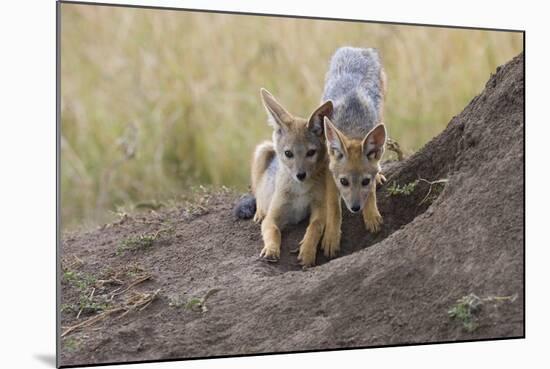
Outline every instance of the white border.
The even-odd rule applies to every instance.
[[[464,0],[451,2],[425,1],[362,2],[347,0],[335,2],[301,2],[285,0],[179,1],[113,1],[119,3],[296,15],[454,25],[527,30],[527,267],[527,339],[521,340],[437,345],[223,359],[147,364],[140,364],[139,368],[252,368],[311,367],[330,368],[354,363],[376,367],[449,368],[482,367],[516,368],[543,358],[549,320],[548,275],[546,262],[549,258],[548,237],[545,233],[548,200],[546,194],[547,143],[549,119],[545,107],[548,94],[548,58],[546,14],[542,5],[538,8],[525,2]],[[2,48],[2,120],[0,135],[2,207],[2,300],[1,307],[3,354],[0,359],[6,367],[51,367],[55,341],[55,255],[55,6],[53,1],[12,1],[2,5],[0,25],[0,44]]]

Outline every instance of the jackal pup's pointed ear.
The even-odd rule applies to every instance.
[[[324,120],[323,122],[324,117],[331,117],[333,110],[333,104],[331,100],[328,100],[316,109],[311,115],[307,124],[308,129],[318,136],[322,136],[324,131]]]
[[[262,88],[260,89],[262,101],[266,110],[268,114],[268,121],[271,126],[275,129],[284,127],[292,121],[292,116],[275,98],[272,94],[265,89]]]
[[[345,155],[346,151],[342,136],[338,130],[326,115],[324,118],[324,131],[326,139],[327,147],[329,154],[336,157],[337,159],[341,159]]]
[[[379,160],[384,152],[384,148],[386,140],[387,134],[385,126],[382,122],[376,126],[368,133],[363,141],[362,146],[364,155],[370,160]]]

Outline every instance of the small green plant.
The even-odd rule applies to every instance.
[[[64,271],[63,277],[65,281],[70,282],[74,281],[76,278],[76,272],[68,270],[70,271]]]
[[[182,297],[176,296],[174,297],[170,297],[169,300],[169,306],[177,309],[181,308],[184,304],[181,298]]]
[[[116,255],[120,255],[128,251],[133,251],[137,250],[150,248],[154,243],[160,236],[161,234],[174,231],[173,225],[169,225],[151,233],[145,233],[135,236],[131,236],[126,238],[122,240],[118,248],[117,247]]]
[[[186,308],[187,309],[196,311],[197,309],[198,311],[202,310],[202,299],[198,298],[192,298],[187,302],[185,306]]]
[[[62,304],[61,307],[61,312],[64,313],[72,313],[76,311],[78,311],[77,310],[74,304]]]
[[[90,313],[94,313],[106,310],[108,308],[109,304],[105,302],[94,301],[94,296],[92,295],[89,296],[81,293],[79,300],[79,312]]]
[[[66,303],[61,306],[61,313],[77,313],[77,319],[81,313],[93,313],[105,310],[110,305],[103,301],[94,300],[94,294],[96,290],[96,285],[97,279],[92,275],[82,272],[77,272],[69,270],[66,270],[63,275],[64,280],[78,290],[79,294],[78,301],[77,303],[69,304]]]
[[[155,239],[157,238],[157,234],[140,234],[142,235],[128,237],[121,241],[121,243],[116,252],[117,255],[121,255],[127,251],[131,251],[150,248],[154,243]]]
[[[68,270],[69,271],[65,271],[63,276],[64,280],[72,285],[78,289],[78,290],[83,291],[87,290],[96,283],[96,278],[90,274]]]
[[[393,184],[387,188],[387,191],[389,196],[393,196],[402,195],[407,196],[413,193],[418,183],[418,179],[414,181],[400,186],[395,182],[391,183]]]
[[[145,271],[146,270],[142,267],[138,265],[134,264],[131,264],[126,271],[126,275],[131,278],[135,278],[135,277],[143,275],[143,274]]]
[[[205,313],[208,311],[206,304],[207,299],[216,293],[220,291],[220,289],[215,288],[210,290],[209,290],[204,297],[200,298],[195,297],[190,299],[186,304],[185,307],[190,310]]]
[[[66,338],[64,341],[64,345],[66,349],[70,352],[73,352],[77,350],[79,346],[80,343],[75,339],[71,337],[72,338]]]
[[[480,310],[482,306],[483,302],[481,299],[474,294],[470,294],[457,300],[456,304],[451,307],[448,311],[449,318],[460,322],[465,330],[470,333],[476,330],[478,326],[477,322],[475,320],[475,316]]]

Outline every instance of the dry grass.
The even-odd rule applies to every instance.
[[[312,20],[290,19],[62,4],[62,53],[61,57],[62,117],[61,165],[62,215],[64,229],[106,221],[109,210],[141,201],[161,201],[178,196],[197,184],[226,185],[244,189],[248,183],[248,165],[253,146],[270,135],[259,97],[259,89],[262,85],[272,91],[293,113],[307,115],[319,102],[329,58],[336,48],[345,45],[378,47],[383,57],[388,77],[386,117],[391,135],[407,150],[416,150],[436,134],[481,90],[490,73],[522,50],[522,34]]]
[[[158,295],[161,290],[156,290],[156,291],[144,293],[140,292],[132,291],[131,295],[126,299],[122,305],[111,308],[69,327],[63,327],[64,330],[60,337],[64,337],[73,332],[79,329],[89,327],[104,320],[109,317],[117,315],[117,318],[121,318],[131,312],[141,311],[148,307]]]
[[[157,297],[160,291],[142,292],[136,291],[135,287],[152,278],[151,274],[140,267],[130,265],[126,268],[107,271],[101,280],[81,272],[68,269],[68,265],[64,265],[64,280],[80,293],[79,303],[69,303],[63,304],[68,311],[78,312],[71,325],[63,327],[62,338],[77,330],[95,325],[109,317],[121,318],[129,313],[144,310]],[[88,316],[84,319],[80,319],[83,312]],[[86,305],[82,307],[84,298]]]

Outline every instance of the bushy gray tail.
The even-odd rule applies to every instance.
[[[251,219],[254,215],[256,211],[256,199],[251,195],[244,195],[238,202],[235,207],[233,211],[235,216],[240,219]]]

